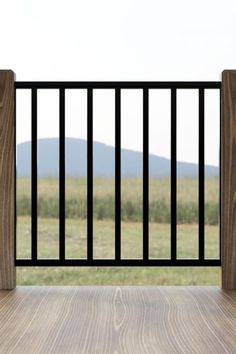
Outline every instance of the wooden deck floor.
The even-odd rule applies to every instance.
[[[221,353],[236,353],[236,291],[226,292],[216,287],[168,287],[146,286],[114,287],[110,286],[52,287],[20,287],[12,291],[0,291],[0,353],[25,353],[30,354],[45,353],[130,353],[134,354],[143,353]]]

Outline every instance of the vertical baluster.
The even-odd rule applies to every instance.
[[[65,260],[65,89],[60,87],[59,94],[60,94],[59,99],[59,256],[60,260]]]
[[[120,261],[121,257],[121,103],[120,88],[116,88],[115,91],[115,259]]]
[[[200,89],[199,90],[199,165],[198,188],[198,196],[199,200],[198,204],[199,210],[199,259],[202,260],[204,259],[205,235],[204,234],[205,230],[204,223],[205,223],[204,212],[205,207],[204,194],[204,177],[205,179],[204,172],[204,89],[202,88]]]
[[[143,91],[143,259],[148,261],[149,255],[149,112],[148,108],[149,103],[148,88],[144,88]]]
[[[87,93],[87,259],[92,261],[93,257],[93,90],[90,88],[88,88]]]
[[[37,253],[38,249],[37,247],[38,225],[38,220],[37,213],[38,215],[37,207],[38,203],[37,198],[38,198],[37,187],[37,89],[32,87],[31,94],[31,232],[32,236],[31,241],[31,256],[33,261],[37,260]]]
[[[176,180],[177,176],[176,169],[176,155],[177,157],[176,150],[177,139],[176,128],[176,89],[172,87],[171,92],[171,260],[176,260],[177,256],[176,233],[176,186],[177,182]]]

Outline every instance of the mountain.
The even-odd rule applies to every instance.
[[[50,177],[58,176],[59,166],[58,167],[59,155],[59,142],[57,138],[38,139],[38,176],[41,177],[45,176]],[[66,167],[66,176],[86,176],[87,172],[86,168],[87,150],[87,144],[86,140],[71,138],[66,138],[65,145]],[[115,148],[98,142],[94,142],[93,147],[94,164],[93,168],[94,176],[100,176],[109,177],[114,176],[115,152]],[[142,176],[142,152],[139,152],[126,149],[121,149],[121,169],[123,177],[138,177]],[[31,142],[26,142],[17,145],[17,176],[31,176]],[[162,177],[170,175],[170,160],[151,154],[149,156],[149,171],[150,177]],[[177,162],[177,173],[178,177],[192,177],[198,175],[198,165],[193,163]],[[207,165],[205,167],[205,176],[217,176],[219,171],[218,167]]]

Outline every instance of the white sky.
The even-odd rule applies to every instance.
[[[15,71],[17,80],[75,80],[141,80],[170,81],[181,80],[219,80],[223,69],[236,69],[236,60],[235,37],[236,32],[235,15],[236,1],[202,1],[177,0],[156,1],[123,0],[115,1],[101,0],[97,1],[49,0],[34,1],[18,0],[0,1],[1,16],[0,27],[1,38],[0,69],[10,68]],[[197,161],[197,92],[181,91],[178,95],[178,160]],[[169,157],[169,93],[151,91],[150,96],[150,152]],[[142,147],[141,137],[142,97],[139,91],[129,92],[122,92],[122,146],[138,150]],[[94,139],[109,144],[114,144],[114,92],[95,92],[94,99],[95,114],[94,119]],[[206,163],[218,164],[219,124],[219,94],[209,90],[206,95]],[[81,92],[67,92],[67,135],[86,138],[85,94]],[[39,137],[58,136],[58,101],[57,92],[50,92],[50,98],[45,96],[45,92],[39,92]],[[28,97],[23,91],[18,98],[18,112],[19,121],[17,135],[17,142],[29,140],[30,135]]]

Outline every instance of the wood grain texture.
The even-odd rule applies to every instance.
[[[14,201],[15,189],[14,152],[15,139],[14,122],[14,73],[9,70],[0,70],[0,289],[13,289],[16,285],[16,279],[14,261],[14,243],[15,221],[15,214]]]
[[[236,70],[225,70],[222,74],[221,107],[221,247],[222,269],[222,287],[225,289],[236,289]]]
[[[236,291],[227,291],[214,287],[176,287],[140,286],[92,286],[70,287],[32,287],[18,287],[12,291],[0,291],[0,353],[40,353],[44,354],[51,353],[99,353],[103,354],[110,353],[138,354],[153,353],[211,353],[236,353]]]

